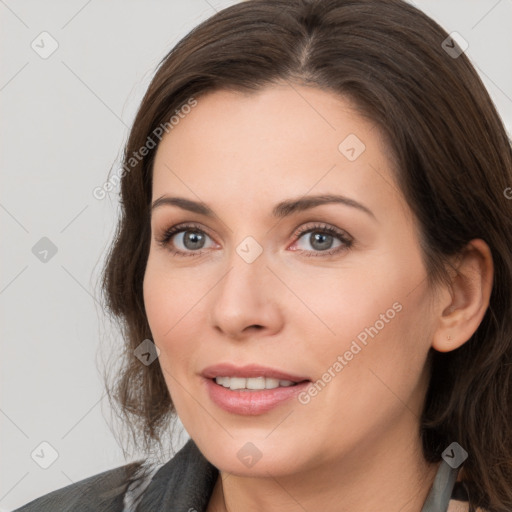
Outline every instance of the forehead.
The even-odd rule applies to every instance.
[[[347,99],[317,88],[279,83],[256,91],[244,92],[221,90],[207,93],[197,99],[197,105],[186,114],[182,115],[179,121],[164,138],[160,146],[175,146],[183,143],[186,139],[200,142],[202,148],[215,149],[223,153],[239,148],[239,153],[248,151],[263,143],[268,148],[299,142],[308,143],[294,149],[296,153],[307,149],[323,140],[325,148],[336,150],[344,135],[357,132],[362,139],[368,130],[374,127],[372,122],[364,119],[358,114],[356,106]],[[217,142],[225,142],[221,148],[217,146]]]
[[[222,195],[224,200],[230,197],[235,199],[243,189],[245,200],[261,200],[273,197],[276,203],[279,198],[306,194],[310,190],[316,193],[349,192],[356,196],[383,203],[384,187],[388,188],[389,201],[398,191],[393,182],[389,151],[375,123],[359,114],[355,105],[347,99],[317,88],[285,84],[278,84],[250,93],[222,90],[211,92],[197,98],[197,103],[163,138],[157,150],[154,166],[153,199],[163,194],[178,192],[193,199]]]

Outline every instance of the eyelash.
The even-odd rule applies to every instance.
[[[327,234],[339,239],[343,245],[326,251],[310,251],[298,249],[296,251],[307,257],[321,257],[330,256],[347,250],[351,248],[354,241],[343,232],[331,226],[323,224],[317,224],[313,226],[301,227],[294,234],[294,243],[298,240],[305,234],[313,232],[318,232],[323,234]],[[197,256],[201,255],[206,251],[182,251],[169,248],[169,242],[173,236],[182,232],[191,231],[198,232],[210,236],[196,224],[180,224],[167,229],[159,239],[157,239],[158,244],[167,249],[175,256]]]

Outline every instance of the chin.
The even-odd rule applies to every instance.
[[[206,442],[210,446],[205,449],[196,441],[199,448],[206,458],[221,471],[239,476],[265,477],[272,476],[283,476],[297,472],[300,463],[298,453],[302,459],[305,455],[303,451],[304,444],[300,439],[288,446],[277,440],[272,441],[258,440],[250,441],[250,436],[244,436],[243,440],[233,439],[227,442],[217,443]]]

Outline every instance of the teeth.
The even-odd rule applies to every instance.
[[[244,378],[233,378],[229,379],[228,377],[227,386],[224,384],[227,388],[228,387],[233,390],[246,388],[246,379]]]
[[[281,380],[273,378],[260,377],[252,378],[246,378],[222,376],[214,378],[216,383],[232,390],[239,390],[241,389],[254,390],[273,389],[279,387],[288,387],[297,384],[288,380]]]
[[[266,379],[262,377],[257,378],[237,379],[243,381],[247,380],[243,387],[245,387],[248,389],[258,390],[265,389],[267,386]],[[231,381],[232,383],[232,378]]]

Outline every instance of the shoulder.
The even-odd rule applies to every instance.
[[[219,471],[207,461],[191,439],[167,463],[162,463],[152,460],[140,460],[92,476],[40,497],[12,512],[120,512],[138,510],[188,510],[192,507],[199,511],[205,510]]]
[[[117,512],[123,512],[123,498],[127,488],[133,480],[134,476],[143,464],[144,461],[137,461],[92,476],[51,492],[32,501],[12,512]]]
[[[202,512],[206,510],[214,487],[220,472],[206,459],[191,438],[183,447],[172,459],[157,470],[143,494],[136,510],[144,511],[149,510],[178,510]]]

